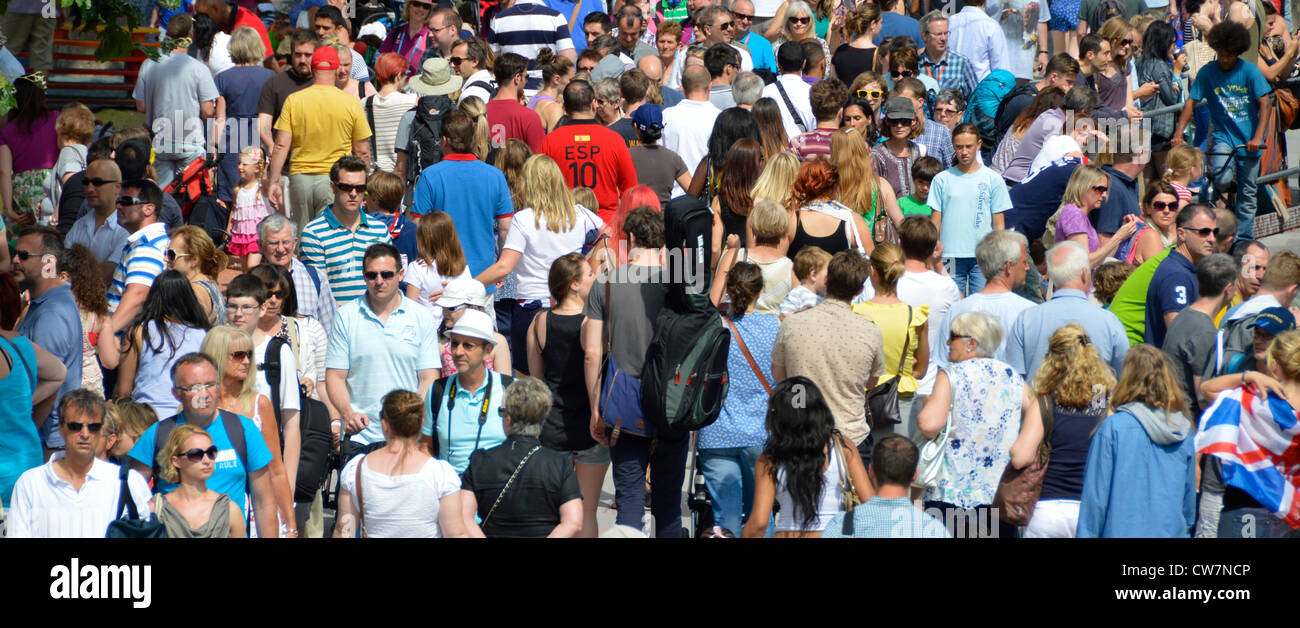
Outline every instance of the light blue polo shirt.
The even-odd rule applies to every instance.
[[[401,302],[383,324],[371,308],[365,295],[343,304],[337,312],[329,338],[326,369],[348,370],[346,382],[353,411],[367,415],[370,423],[365,430],[351,437],[353,441],[365,445],[385,440],[379,419],[382,397],[392,390],[401,389],[419,393],[419,370],[440,369],[442,365],[437,340],[437,325],[429,308],[400,294]]]
[[[341,303],[355,299],[365,294],[366,288],[363,277],[363,260],[366,249],[375,243],[391,243],[388,226],[363,212],[360,213],[360,223],[355,232],[342,225],[335,216],[332,203],[317,217],[304,226],[300,240],[302,261],[325,273],[336,301]]]
[[[491,388],[486,419],[480,432],[479,418],[488,387],[487,382],[472,394],[460,386],[458,377],[452,376],[455,386],[455,401],[453,409],[449,412],[447,408],[448,395],[445,391],[438,400],[426,399],[426,408],[439,408],[438,434],[440,457],[451,465],[458,474],[463,473],[469,464],[469,457],[476,449],[489,449],[504,443],[506,436],[500,410],[505,388],[499,372],[487,371],[491,381]],[[425,421],[421,432],[423,436],[433,437],[432,411],[426,410]],[[433,395],[432,386],[428,394]]]

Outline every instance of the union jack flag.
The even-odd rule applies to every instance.
[[[1275,395],[1266,397],[1255,385],[1223,391],[1202,415],[1199,429],[1195,437],[1195,446],[1198,453],[1217,456],[1221,462],[1223,479],[1226,484],[1243,490],[1294,528],[1300,528],[1300,421],[1294,408],[1286,401]]]

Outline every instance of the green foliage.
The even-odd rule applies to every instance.
[[[156,60],[159,54],[158,48],[144,47],[133,40],[131,34],[133,29],[146,25],[148,15],[142,15],[139,9],[126,0],[45,0],[52,3],[57,1],[66,12],[68,22],[76,29],[91,31],[103,27],[99,34],[99,45],[95,51],[95,57],[100,61],[120,60],[138,51]],[[174,9],[180,6],[181,0],[159,0],[159,4]],[[0,15],[8,10],[9,0],[0,0]]]

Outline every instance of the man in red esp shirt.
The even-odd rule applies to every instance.
[[[545,137],[540,152],[549,156],[558,163],[571,188],[588,187],[593,189],[599,202],[598,216],[608,223],[614,215],[621,193],[637,184],[636,170],[625,141],[615,132],[596,122],[594,108],[594,91],[588,82],[574,79],[564,90],[564,105],[568,120]]]
[[[523,56],[513,53],[505,53],[496,59],[494,66],[494,77],[498,84],[497,95],[486,104],[486,116],[488,121],[492,147],[502,147],[508,139],[519,139],[525,142],[534,153],[538,151],[545,134],[539,115],[534,111],[520,104],[519,99],[525,82],[528,62]]]

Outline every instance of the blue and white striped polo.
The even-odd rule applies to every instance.
[[[127,286],[134,284],[151,287],[156,277],[165,270],[165,262],[164,253],[171,242],[165,224],[161,222],[156,222],[137,231],[129,236],[123,250],[121,258],[114,272],[112,283],[107,294],[110,314],[115,312],[120,303]]]
[[[359,223],[355,232],[338,221],[330,204],[323,212],[304,227],[301,237],[301,260],[326,274],[334,299],[340,303],[350,301],[365,293],[365,285],[362,273],[364,252],[370,246],[377,243],[391,243],[387,227],[381,222],[360,213]]]
[[[511,51],[528,59],[528,78],[525,88],[538,90],[541,86],[541,71],[535,68],[537,53],[544,47],[549,48],[556,54],[563,50],[574,49],[566,17],[538,0],[518,0],[512,7],[497,14],[492,20],[489,42],[500,55]]]

